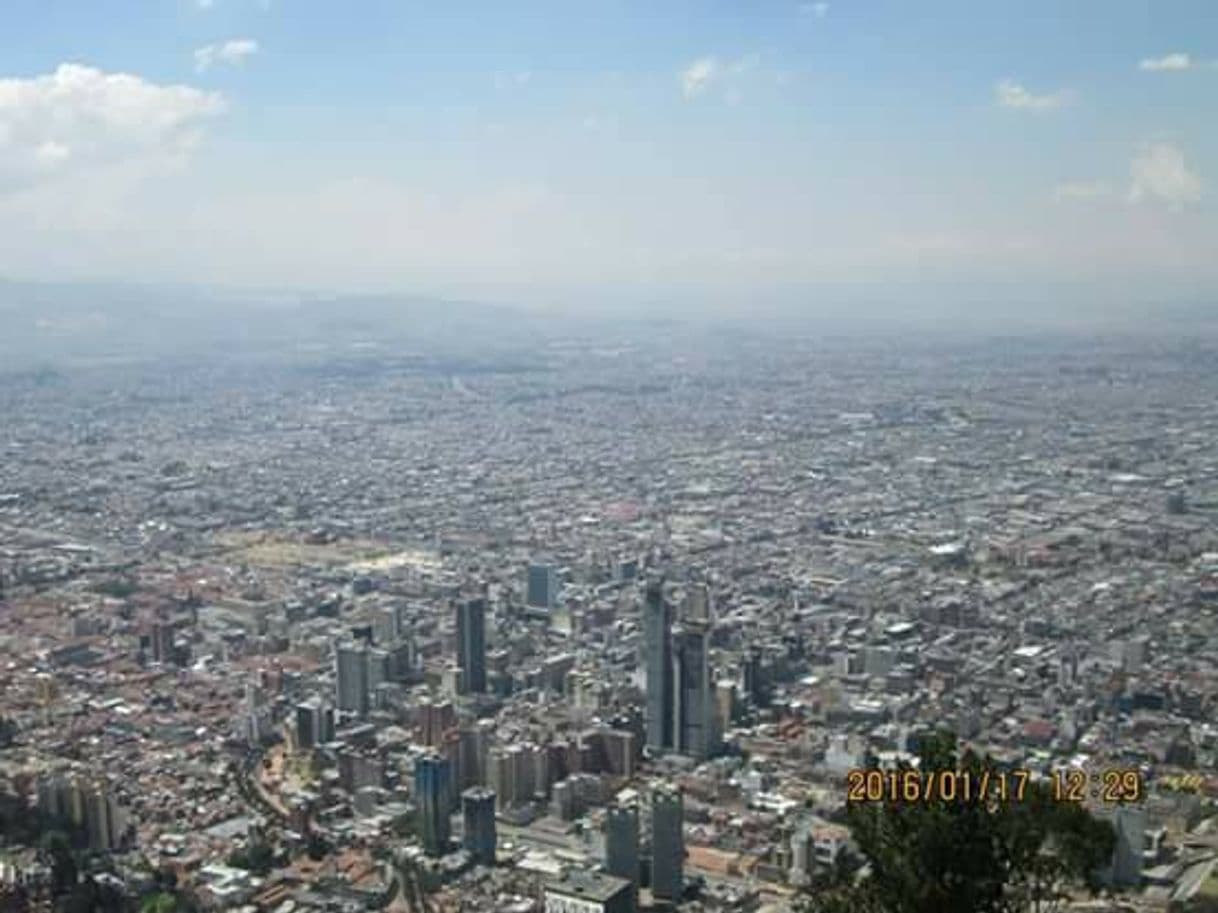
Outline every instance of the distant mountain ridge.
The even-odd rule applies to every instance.
[[[0,279],[0,364],[13,367],[81,361],[141,359],[180,355],[293,353],[303,351],[359,352],[389,346],[397,352],[404,346],[443,347],[450,343],[506,341],[526,330],[535,317],[501,306],[404,295],[335,295],[93,283],[33,283]]]

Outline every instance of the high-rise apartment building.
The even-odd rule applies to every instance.
[[[631,883],[634,896],[632,910],[637,907],[637,893],[640,877],[640,826],[638,805],[632,801],[609,805],[604,822],[605,838],[605,868],[608,873]]]
[[[651,876],[652,894],[657,902],[674,905],[680,901],[683,891],[683,869],[685,852],[683,828],[683,796],[675,787],[662,786],[652,791],[652,863]]]
[[[556,607],[558,600],[558,583],[557,572],[553,565],[546,563],[533,563],[528,566],[526,581],[526,604],[530,607],[535,608],[550,609]]]
[[[463,846],[477,864],[491,866],[495,864],[497,839],[495,818],[496,804],[496,795],[493,790],[481,787],[473,787],[462,793],[463,825]]]
[[[418,811],[419,830],[426,853],[431,856],[441,856],[448,852],[451,838],[450,812],[451,790],[451,766],[447,759],[436,755],[428,755],[417,759],[414,774],[414,793]]]
[[[647,586],[643,611],[645,662],[646,720],[647,745],[655,752],[673,747],[673,705],[672,608],[664,597],[663,580],[653,580]]]
[[[700,759],[712,757],[717,740],[715,732],[713,691],[709,665],[709,628],[704,623],[688,622],[675,629],[672,635],[673,687],[672,727],[673,747],[679,753]]]
[[[457,660],[461,670],[461,693],[486,693],[485,599],[477,598],[458,602],[456,613],[457,639]]]
[[[362,717],[367,715],[369,708],[369,682],[368,678],[369,666],[366,646],[351,642],[343,642],[335,646],[335,674],[337,707],[341,712]]]

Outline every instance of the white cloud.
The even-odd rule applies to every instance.
[[[181,85],[158,85],[131,74],[107,73],[91,67],[64,63],[52,73],[31,78],[0,78],[0,188],[24,184],[70,167],[77,169],[124,159],[175,158],[187,153],[197,138],[199,125],[207,118],[223,112],[225,105],[222,96]]]
[[[679,79],[683,94],[688,98],[699,95],[707,88],[720,72],[720,65],[715,57],[704,57],[694,61],[680,72]]]
[[[1131,165],[1131,184],[1128,197],[1131,202],[1161,202],[1174,209],[1201,200],[1203,190],[1201,178],[1187,167],[1182,152],[1172,144],[1165,142],[1147,144],[1135,157]]]
[[[995,101],[1002,107],[1039,111],[1051,110],[1061,107],[1069,101],[1069,94],[1064,91],[1040,95],[1034,94],[1020,84],[1010,79],[1005,79],[995,84]]]
[[[824,18],[829,10],[830,4],[826,2],[807,2],[799,4],[799,9],[802,14],[819,18]]]
[[[949,198],[950,207],[930,209],[902,194],[825,196],[834,183],[831,170],[771,179],[725,177],[713,196],[698,183],[631,177],[599,183],[591,178],[537,186],[503,173],[420,174],[336,180],[327,166],[300,172],[228,167],[218,159],[153,184],[137,173],[129,190],[122,180],[73,178],[46,182],[0,199],[0,274],[307,286],[442,294],[595,307],[636,291],[650,299],[683,294],[691,304],[741,308],[777,289],[800,283],[896,281],[916,293],[917,280],[1001,281],[1030,275],[1091,281],[1101,275],[1117,287],[1127,280],[1172,274],[1218,286],[1210,213],[1201,208],[1166,221],[1149,206],[1123,208],[1118,219],[1105,207],[1052,207],[1039,222],[1014,223],[1008,213],[994,220],[969,209],[967,197]],[[898,175],[879,175],[873,187],[900,187]]]
[[[210,45],[194,50],[195,71],[201,73],[209,69],[215,59],[216,49],[216,45]]]
[[[1058,201],[1095,199],[1109,196],[1112,192],[1111,184],[1101,181],[1081,181],[1079,182],[1066,182],[1056,186],[1053,193],[1054,199]]]
[[[513,72],[500,72],[495,74],[493,79],[495,88],[501,91],[514,87],[523,87],[528,85],[532,79],[532,71],[524,70]]]
[[[1187,70],[1194,66],[1194,62],[1187,53],[1176,52],[1157,58],[1147,58],[1140,61],[1139,69],[1145,71],[1172,71]]]
[[[42,166],[52,169],[66,162],[71,156],[71,149],[63,143],[51,140],[47,140],[39,145],[34,151],[34,158]]]
[[[217,63],[225,63],[235,65],[240,65],[248,58],[258,53],[259,47],[257,40],[246,39],[232,39],[221,43],[207,45],[194,51],[195,68],[197,72],[204,72]]]
[[[758,54],[747,54],[733,60],[724,61],[712,56],[702,57],[692,62],[677,74],[683,95],[688,99],[702,95],[712,88],[721,89],[723,101],[729,105],[738,105],[744,98],[741,84],[759,69],[762,60]]]

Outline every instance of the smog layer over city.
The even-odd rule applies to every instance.
[[[17,1],[0,13],[0,911],[537,913],[1198,913],[1218,909],[1218,217],[1209,189],[1217,160],[1218,21],[1208,3],[819,3],[323,3],[318,0],[124,0],[111,4]]]

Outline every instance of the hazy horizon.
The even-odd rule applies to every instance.
[[[543,362],[550,347],[569,339],[629,345],[672,330],[677,349],[715,348],[718,335],[751,336],[779,344],[786,338],[871,340],[878,344],[897,342],[906,348],[1007,337],[1042,338],[1047,336],[1157,340],[1173,346],[1190,339],[1200,344],[1215,328],[1215,312],[1209,300],[1182,298],[1150,306],[1060,306],[1071,301],[1069,288],[1039,300],[1014,287],[1006,291],[1015,298],[977,297],[971,305],[928,286],[900,295],[854,287],[855,298],[810,293],[802,305],[711,308],[704,299],[682,307],[670,299],[647,305],[591,306],[577,299],[566,308],[388,293],[359,295],[288,289],[245,289],[129,283],[15,282],[0,278],[0,374],[113,363],[155,362],[167,359],[250,359],[279,364],[303,361],[394,362],[401,359],[489,358],[491,363]]]
[[[1218,286],[1218,212],[1210,189],[1218,139],[1211,110],[1218,59],[1205,2],[1033,4],[1001,9],[947,1],[912,8],[893,2],[645,4],[495,4],[323,3],[312,0],[177,0],[157,5],[125,0],[109,5],[19,2],[8,10],[0,47],[0,276],[18,279],[416,295],[595,313],[891,315],[988,310],[983,322],[1079,309],[1079,318],[1213,304]]]

